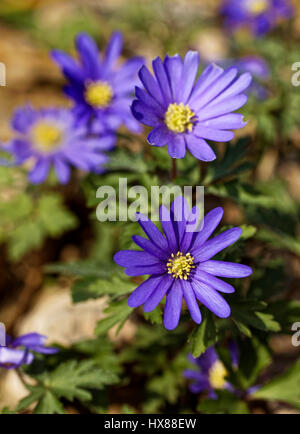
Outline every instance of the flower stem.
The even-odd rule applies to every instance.
[[[172,159],[171,177],[171,181],[174,182],[176,180],[177,176],[177,164],[176,159]]]
[[[22,372],[18,369],[16,369],[16,372],[20,380],[24,386],[26,388],[27,388],[27,384],[24,378],[24,376]]]

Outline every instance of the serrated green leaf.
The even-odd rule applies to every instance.
[[[251,396],[255,399],[261,399],[281,401],[286,402],[300,409],[300,360],[298,360],[288,371],[281,376],[276,378],[272,380],[267,384],[263,386]]]
[[[114,297],[131,293],[136,286],[133,282],[122,279],[117,276],[113,276],[110,280],[102,279],[96,279],[91,277],[79,280],[73,285],[72,290],[72,298],[74,303],[81,302],[90,299],[94,299],[108,295]]]
[[[129,307],[127,303],[127,299],[120,301],[112,304],[112,305],[105,309],[104,313],[106,313],[107,317],[99,321],[96,327],[95,332],[98,336],[105,334],[114,326],[119,323],[119,327],[117,331],[118,332],[131,313],[132,313],[133,309]]]
[[[189,341],[191,344],[191,351],[192,355],[196,358],[203,354],[207,348],[215,344],[217,337],[215,325],[211,313],[206,309],[202,309],[202,321],[200,325],[195,328],[190,336]]]

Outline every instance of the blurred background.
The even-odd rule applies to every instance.
[[[105,46],[112,32],[119,28],[124,34],[125,43],[123,56],[143,55],[149,64],[154,57],[178,53],[183,54],[189,49],[198,50],[203,64],[213,61],[226,62],[250,55],[259,55],[269,64],[271,78],[262,83],[269,97],[259,102],[253,97],[243,111],[250,123],[238,135],[252,137],[249,157],[254,163],[251,178],[253,185],[262,185],[262,197],[267,190],[272,200],[278,202],[270,227],[261,232],[262,245],[252,245],[252,256],[259,254],[268,245],[267,259],[281,257],[287,276],[283,284],[286,297],[300,300],[300,244],[299,240],[300,228],[298,219],[300,196],[300,88],[291,86],[291,65],[300,60],[300,3],[293,1],[296,12],[292,24],[283,22],[279,29],[260,41],[243,32],[233,36],[223,29],[219,10],[220,1],[214,0],[0,0],[0,61],[6,65],[6,86],[0,88],[0,141],[5,142],[12,137],[10,118],[15,107],[29,101],[36,107],[55,105],[67,107],[71,105],[61,92],[65,80],[49,55],[51,48],[59,48],[75,54],[74,37],[80,31],[86,31],[95,37],[101,49]],[[68,262],[92,255],[111,254],[108,246],[111,229],[96,227],[91,223],[78,185],[63,186],[65,214],[63,226],[35,239],[35,232],[18,238],[18,229],[23,214],[34,219],[34,212],[28,215],[26,199],[19,199],[28,187],[26,175],[23,171],[13,173],[6,168],[0,168],[0,321],[5,323],[9,332],[16,335],[34,330],[46,335],[53,341],[66,345],[93,336],[95,325],[101,316],[106,300],[100,299],[72,305],[69,290],[72,279],[67,277],[56,278],[45,272],[44,265],[55,262]],[[0,374],[0,407],[7,405],[14,406],[26,393],[17,376],[12,372]],[[279,358],[274,371],[279,372],[286,361],[298,357],[298,349],[291,347],[289,336],[275,336],[271,346]],[[245,217],[240,207],[230,197],[222,199],[225,210],[225,223],[242,224]],[[117,347],[132,341],[136,333],[136,325],[128,320],[117,339],[112,332],[111,338]],[[133,137],[131,145],[133,150],[141,148],[141,142]],[[294,412],[275,405],[272,412]],[[290,220],[278,216],[280,210],[286,210]],[[118,407],[111,406],[111,411],[117,411]],[[272,230],[282,235],[276,237]]]

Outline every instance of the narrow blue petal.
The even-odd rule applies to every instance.
[[[216,156],[214,152],[210,146],[209,146],[205,140],[192,134],[187,134],[185,137],[186,145],[190,153],[196,158],[202,161],[212,161],[216,159]]]
[[[242,233],[241,228],[231,228],[204,243],[201,247],[197,249],[193,248],[191,252],[197,262],[202,262],[206,261],[230,245],[237,241],[240,237]]]
[[[179,134],[175,135],[174,133],[173,140],[169,143],[168,144],[168,151],[169,155],[173,158],[180,159],[185,157],[186,149],[185,141],[183,135]]]
[[[164,312],[164,325],[167,330],[172,330],[176,328],[179,322],[181,312],[182,302],[182,296],[183,298],[182,290],[180,284],[178,280],[174,280],[173,286],[171,288],[168,292],[166,298],[166,302]]]
[[[144,306],[144,311],[146,312],[150,312],[156,308],[163,298],[169,289],[172,290],[172,288],[170,289],[174,282],[173,278],[167,275],[163,276],[159,284],[149,297],[146,302]]]
[[[233,293],[235,292],[235,288],[230,284],[220,279],[219,279],[213,275],[206,272],[196,267],[193,277],[194,278],[203,282],[211,286],[215,289],[221,292],[226,293]]]
[[[136,288],[129,297],[128,300],[128,305],[133,308],[137,307],[145,303],[150,295],[157,287],[163,278],[159,276],[152,276],[149,278]]]
[[[205,243],[210,236],[219,224],[223,216],[223,210],[221,207],[217,207],[212,210],[204,217],[204,221],[201,224],[203,225],[201,230],[195,235],[195,237],[193,245],[193,249],[195,250],[199,249],[202,244]]]
[[[184,299],[188,308],[192,318],[195,323],[200,324],[202,320],[202,318],[199,306],[196,299],[195,294],[192,287],[190,282],[188,281],[182,281],[181,279],[181,286],[183,294]]]
[[[248,266],[242,264],[213,260],[209,260],[198,265],[199,269],[205,271],[210,274],[221,277],[234,278],[241,278],[246,277],[252,274],[252,269]]]
[[[202,303],[211,311],[216,315],[221,318],[226,318],[230,316],[231,311],[229,305],[218,292],[208,285],[207,285],[202,282],[193,279],[192,284],[193,289],[198,300]]]

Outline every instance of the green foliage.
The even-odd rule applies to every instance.
[[[225,391],[219,391],[218,394],[218,399],[214,400],[208,399],[204,400],[197,406],[197,410],[202,413],[207,414],[248,414],[249,410],[246,403],[229,392]]]
[[[41,374],[34,377],[38,384],[34,386],[27,385],[30,394],[21,401],[18,407],[18,412],[27,409],[31,404],[36,403],[34,411],[36,413],[48,414],[59,413],[65,413],[59,400],[63,398],[71,402],[76,399],[83,402],[90,401],[92,398],[91,390],[101,390],[108,385],[113,384],[117,381],[116,375],[108,370],[104,370],[92,361],[88,360],[80,362],[74,360],[61,364],[53,371]]]
[[[59,194],[53,193],[48,193],[36,199],[32,196],[25,194],[14,197],[10,200],[0,203],[0,240],[8,243],[8,252],[11,259],[15,261],[20,259],[23,255],[33,249],[40,247],[47,237],[59,237],[65,232],[76,227],[77,223],[77,219],[65,207]]]
[[[268,383],[262,387],[251,396],[256,399],[260,399],[280,401],[286,402],[300,409],[300,361],[297,361],[287,372],[280,376],[272,380]]]
[[[207,309],[202,309],[202,314],[203,318],[201,324],[194,329],[189,339],[191,346],[191,352],[194,357],[198,357],[205,352],[206,349],[211,346],[214,345],[217,340],[216,328],[215,323],[213,320],[212,315]]]

